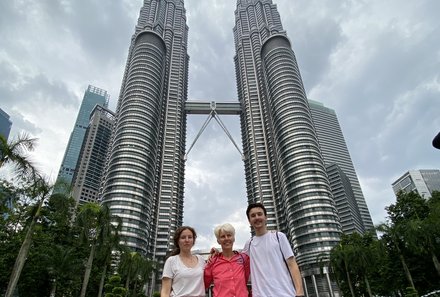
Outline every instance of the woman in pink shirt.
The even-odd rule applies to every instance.
[[[215,228],[214,232],[218,242],[221,246],[222,252],[214,254],[208,261],[205,267],[204,274],[204,279],[205,287],[208,289],[212,282],[214,284],[213,291],[215,297],[228,297],[232,296],[239,297],[248,297],[249,295],[247,287],[247,282],[249,278],[250,272],[249,258],[248,255],[233,250],[233,245],[235,241],[235,228],[230,224],[226,223]]]

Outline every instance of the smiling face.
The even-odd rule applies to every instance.
[[[223,251],[227,250],[231,250],[233,249],[233,245],[235,241],[235,235],[231,232],[229,232],[222,230],[221,229],[217,240],[217,242],[220,244]]]
[[[191,230],[187,229],[184,229],[180,234],[179,238],[178,243],[180,250],[191,250],[195,242],[195,239],[193,234]]]
[[[248,219],[250,224],[255,230],[257,232],[260,230],[266,230],[266,225],[267,217],[265,214],[263,209],[259,207],[255,207],[251,209],[250,208],[249,215],[249,219]]]

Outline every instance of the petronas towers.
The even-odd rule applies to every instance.
[[[270,0],[238,0],[235,13],[234,35],[236,54],[234,58],[239,102],[241,107],[241,128],[248,202],[262,202],[268,209],[268,226],[286,233],[297,253],[297,257],[310,296],[333,296],[333,287],[327,275],[320,273],[317,257],[326,255],[339,239],[341,229],[305,92],[295,56],[283,27],[275,4]],[[183,215],[186,121],[186,110],[189,58],[187,53],[188,31],[183,0],[145,0],[132,38],[116,113],[116,119],[102,192],[102,201],[108,205],[113,213],[121,217],[123,221],[122,235],[126,245],[145,254],[151,258],[161,262],[169,249],[175,229],[182,224]]]
[[[102,195],[102,201],[108,205],[113,213],[121,217],[123,221],[122,235],[128,246],[150,256],[157,258],[163,257],[169,249],[172,236],[175,229],[182,224],[183,213],[184,161],[182,157],[185,153],[186,119],[184,107],[187,98],[188,68],[187,39],[188,35],[183,0],[162,1],[156,0],[145,0],[131,43],[117,107],[117,115]]]

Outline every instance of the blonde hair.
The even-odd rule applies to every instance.
[[[221,231],[223,231],[227,233],[230,233],[235,236],[235,229],[231,224],[227,223],[219,225],[214,229],[214,233],[217,239],[219,239]]]

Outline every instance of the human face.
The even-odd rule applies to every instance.
[[[219,235],[218,242],[220,244],[223,251],[226,250],[232,250],[234,242],[235,242],[235,237],[232,233],[221,230]]]
[[[190,230],[186,229],[181,232],[179,239],[179,248],[182,250],[190,250],[194,244],[194,238],[193,234]]]
[[[261,229],[266,227],[266,223],[267,219],[266,215],[264,213],[263,209],[259,207],[254,207],[256,208],[252,208],[249,212],[249,221],[250,225],[256,229]]]

